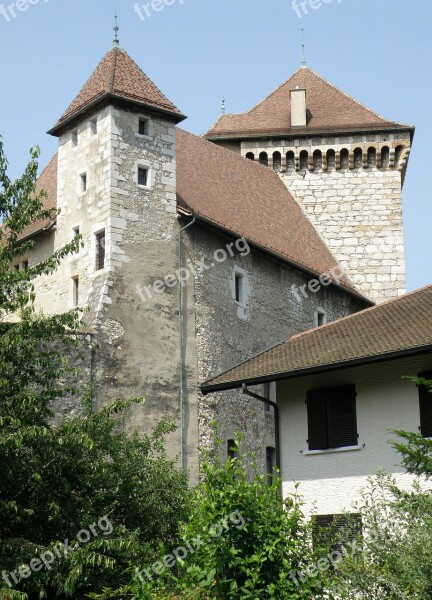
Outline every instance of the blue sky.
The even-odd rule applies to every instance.
[[[431,264],[432,180],[428,172],[432,169],[430,152],[432,87],[431,82],[431,54],[432,0],[304,0],[307,13],[300,9],[301,18],[293,9],[291,0],[157,0],[163,10],[141,9],[142,20],[134,9],[134,0],[8,0],[3,5],[19,4],[27,10],[0,13],[0,48],[2,59],[2,74],[0,100],[0,133],[4,139],[12,177],[19,175],[27,161],[29,146],[39,144],[42,150],[41,166],[45,165],[55,150],[57,140],[45,134],[65,109],[111,45],[114,7],[118,9],[121,45],[174,103],[189,117],[181,126],[195,133],[203,133],[220,114],[221,98],[226,96],[227,112],[240,112],[250,108],[291,75],[300,65],[300,30],[304,27],[308,65],[343,90],[388,119],[416,125],[416,133],[404,190],[404,217],[408,291],[432,282]],[[142,7],[149,0],[141,0],[137,3]]]

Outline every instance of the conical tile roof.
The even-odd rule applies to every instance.
[[[64,125],[90,107],[109,98],[116,98],[166,113],[171,114],[177,123],[185,118],[179,110],[154,84],[123,49],[114,46],[103,58],[93,73],[72,102],[49,133],[56,134]]]

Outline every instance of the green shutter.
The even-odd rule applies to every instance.
[[[356,397],[354,384],[326,389],[329,448],[336,448],[350,446],[358,445],[356,414]]]

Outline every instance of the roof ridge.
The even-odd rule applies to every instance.
[[[308,330],[294,335],[286,341],[290,341],[301,337],[308,334],[313,331],[320,330],[324,330],[329,328],[349,319],[353,319],[371,311],[376,310],[389,305],[390,304],[401,300],[425,290],[432,287],[432,283],[422,287],[411,291],[391,299],[385,301],[381,303],[349,315],[347,315],[329,323]]]

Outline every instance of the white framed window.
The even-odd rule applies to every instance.
[[[149,171],[148,167],[140,166],[138,166],[137,175],[137,180],[138,186],[147,187],[148,187],[149,183]]]
[[[315,326],[318,327],[325,325],[327,322],[327,314],[325,310],[320,308],[319,308],[315,311],[315,315],[314,322]]]
[[[153,188],[154,184],[154,172],[151,166],[150,161],[144,160],[140,160],[135,163],[135,167],[134,180],[137,187],[142,188],[149,189]]]

